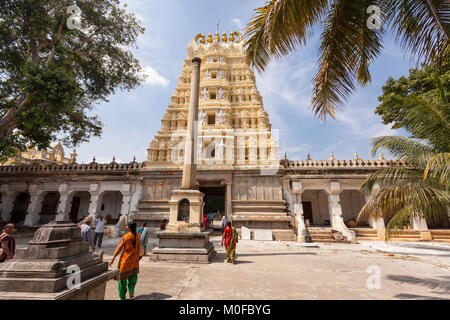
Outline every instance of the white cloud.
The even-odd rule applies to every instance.
[[[236,19],[232,19],[232,21],[235,25],[236,24],[239,29],[240,30],[244,29],[244,27],[240,19],[234,18]]]
[[[169,85],[170,81],[159,74],[156,70],[149,66],[143,68],[143,72],[146,77],[145,84],[152,85],[160,85],[164,87],[166,87]]]

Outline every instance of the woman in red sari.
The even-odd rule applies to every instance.
[[[227,254],[227,262],[235,264],[236,252],[236,245],[238,242],[238,233],[236,229],[237,228],[232,227],[231,222],[228,222],[227,226],[224,231],[222,238],[221,246],[223,246],[225,240],[225,246]]]
[[[203,220],[205,229],[203,230],[207,231],[208,224],[208,220],[207,218],[206,211],[203,215]]]

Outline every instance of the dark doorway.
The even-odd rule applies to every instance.
[[[70,220],[75,223],[78,222],[78,210],[79,212],[81,198],[79,197],[74,197],[72,201],[72,203],[70,215]]]
[[[307,220],[309,220],[309,224],[310,226],[313,225],[313,217],[312,206],[311,202],[302,202],[304,219],[305,223],[306,223]]]
[[[30,202],[30,194],[27,192],[22,192],[16,196],[13,209],[11,216],[11,222],[14,223],[23,223],[27,214],[28,207]]]
[[[213,213],[215,214],[215,218],[219,218],[221,213],[225,213],[225,201],[226,187],[204,187],[199,190],[204,193],[205,210],[206,214]]]
[[[50,192],[45,195],[43,202],[42,208],[40,214],[40,219],[39,224],[44,224],[48,223],[56,218],[57,210],[60,197],[59,193],[57,192]]]

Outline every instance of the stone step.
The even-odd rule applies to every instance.
[[[275,241],[296,241],[297,239],[296,235],[294,230],[291,229],[287,230],[279,229],[275,229],[273,230],[272,231],[273,237]]]
[[[262,206],[233,206],[233,212],[246,211],[252,212],[256,211],[271,212],[286,212],[286,207],[284,206],[264,206],[260,205]]]

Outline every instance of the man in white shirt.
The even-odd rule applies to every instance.
[[[96,226],[94,236],[94,247],[96,247],[98,243],[98,249],[99,248],[101,248],[102,244],[103,237],[104,233],[104,228],[106,221],[103,216],[99,216],[99,217],[95,219]]]

